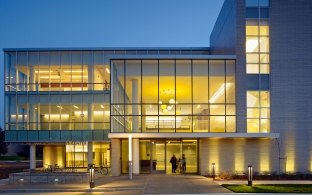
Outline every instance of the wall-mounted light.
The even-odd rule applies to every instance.
[[[109,68],[105,68],[105,70],[109,75],[110,73],[110,69]]]

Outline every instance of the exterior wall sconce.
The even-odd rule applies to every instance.
[[[89,166],[89,176],[90,188],[94,188],[94,166],[95,165],[91,164]]]
[[[212,172],[212,177],[214,181],[215,179],[215,163],[213,163],[211,164]]]
[[[253,175],[252,170],[252,165],[248,165],[248,186],[252,186],[252,178],[253,180],[252,175]]]

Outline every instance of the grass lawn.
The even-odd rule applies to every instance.
[[[239,193],[312,193],[312,184],[262,184],[250,186],[246,185],[239,185],[223,184],[222,186],[234,192]]]

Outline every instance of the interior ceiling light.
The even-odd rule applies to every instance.
[[[58,105],[57,107],[60,109],[64,109],[62,107]]]
[[[162,101],[159,101],[159,104],[162,104]]]
[[[73,105],[74,108],[79,109],[79,107],[75,105]]]
[[[41,79],[58,79],[61,77],[58,75],[52,75],[48,76],[40,76]]]
[[[110,73],[110,69],[109,68],[105,68],[106,71],[109,75]]]
[[[175,104],[175,100],[171,98],[169,101],[170,104]]]
[[[201,106],[199,103],[197,106],[198,110]]]
[[[99,106],[103,109],[104,109],[104,106],[103,105]]]
[[[86,71],[83,70],[65,70],[62,72],[67,73],[81,73]]]
[[[52,70],[38,70],[40,71],[36,70],[35,69],[35,73],[52,73],[54,71]]]

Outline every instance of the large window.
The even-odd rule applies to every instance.
[[[235,88],[235,60],[112,60],[112,102],[111,106],[112,118],[112,132],[236,132]]]
[[[247,20],[246,25],[246,73],[249,74],[269,74],[270,70],[270,59],[269,32],[269,26],[267,21],[249,20]]]
[[[110,127],[110,106],[109,108],[110,96],[108,92],[110,88],[110,68],[109,63],[105,60],[103,51],[54,51],[52,52],[6,52],[5,59],[5,86],[6,94],[5,98],[6,104],[5,116],[6,130],[108,130]]]
[[[247,132],[250,133],[269,133],[270,131],[270,92],[268,91],[247,91]]]
[[[8,91],[68,91],[109,90],[110,86],[110,71],[109,64],[105,61],[103,52],[97,51],[55,51],[53,52],[8,52],[6,57],[5,90]]]

